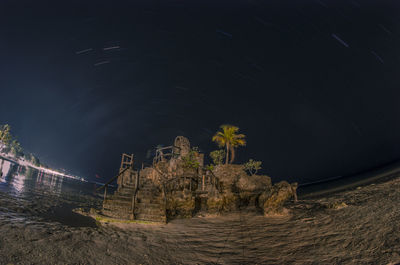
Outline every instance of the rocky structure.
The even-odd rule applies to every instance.
[[[272,186],[270,190],[263,191],[259,198],[259,206],[263,211],[265,215],[270,215],[281,214],[285,212],[284,203],[289,199],[293,197],[295,202],[297,200],[297,196],[296,191],[297,187],[297,183],[290,184],[286,181],[282,181]]]
[[[297,196],[296,191],[297,187],[297,183],[290,184],[285,181],[272,185],[271,178],[264,175],[248,175],[244,170],[243,165],[220,165],[215,168],[213,173],[219,181],[221,188],[221,192],[209,196],[207,201],[208,211],[213,212],[223,212],[236,210],[240,207],[252,208],[262,212],[266,215],[275,214],[284,212],[283,204],[293,197],[296,202],[297,200]]]
[[[107,195],[106,188],[104,198],[102,214],[117,218],[164,222],[176,218],[188,218],[199,212],[213,213],[217,214],[237,210],[242,207],[249,207],[262,212],[266,215],[282,212],[284,203],[291,198],[297,199],[296,192],[297,184],[291,184],[284,182],[272,185],[270,177],[259,175],[248,176],[242,165],[217,165],[213,170],[204,168],[204,155],[198,152],[195,148],[191,148],[189,140],[181,135],[175,138],[174,145],[157,149],[152,165],[138,170],[133,170],[133,155],[123,154],[119,175],[117,177],[118,188],[113,195]]]

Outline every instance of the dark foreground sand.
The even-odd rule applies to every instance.
[[[298,204],[289,204],[290,215],[283,217],[264,217],[244,210],[222,217],[198,217],[188,220],[177,220],[165,225],[141,224],[104,224],[98,227],[89,219],[80,219],[71,225],[83,224],[83,227],[67,225],[47,219],[52,212],[57,213],[54,202],[47,197],[39,197],[31,201],[18,200],[0,192],[0,264],[176,264],[395,264],[400,261],[400,178],[384,183],[366,186],[352,191],[337,193],[325,198],[301,200]],[[324,206],[336,202],[344,202],[349,206],[339,209],[331,209]]]

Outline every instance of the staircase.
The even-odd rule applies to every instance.
[[[119,188],[113,195],[107,195],[107,197],[103,204],[102,214],[110,217],[122,219],[132,219],[145,221],[162,222],[166,222],[166,217],[163,194],[162,193],[158,186],[154,185],[151,180],[143,178],[136,195],[135,209],[132,212],[132,201],[134,194],[134,183],[128,183]]]
[[[113,195],[108,195],[106,199],[103,204],[102,214],[112,217],[122,219],[132,219],[132,201],[134,193],[135,188],[134,183],[128,183],[118,189]]]
[[[152,181],[146,178],[142,178],[137,193],[137,198],[135,206],[135,212],[134,210],[135,219],[140,220],[146,221],[163,222],[167,221],[165,208],[164,199],[162,192],[159,187],[155,185]]]

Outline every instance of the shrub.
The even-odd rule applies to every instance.
[[[257,173],[257,171],[261,169],[261,166],[262,162],[260,161],[255,161],[252,159],[249,160],[249,161],[244,164],[244,170],[248,171],[251,175],[253,175]]]
[[[193,147],[192,149],[187,156],[183,157],[184,165],[184,167],[188,168],[197,169],[200,167],[200,164],[197,159],[198,149],[197,147]]]
[[[223,163],[223,159],[224,159],[226,154],[225,150],[221,149],[220,150],[216,150],[211,152],[210,155],[210,156],[213,161],[213,162],[215,165],[219,165]]]

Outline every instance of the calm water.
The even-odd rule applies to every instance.
[[[37,170],[32,168],[19,166],[6,160],[0,159],[0,170],[3,174],[0,178],[0,191],[9,193],[14,196],[23,197],[30,197],[32,194],[45,192],[53,194],[55,196],[59,196],[75,194],[95,195],[94,191],[96,187],[96,184],[59,176],[46,174]]]
[[[46,174],[30,167],[24,167],[10,162],[6,160],[0,159],[0,191],[5,197],[13,199],[20,204],[20,208],[26,208],[21,210],[26,217],[33,216],[38,216],[47,220],[60,222],[72,226],[76,226],[95,225],[90,220],[71,211],[75,208],[97,208],[101,207],[102,199],[102,193],[94,191],[100,186],[94,183],[82,181],[70,178],[59,176]],[[0,210],[0,215],[15,211],[11,208],[6,205],[7,211]]]

